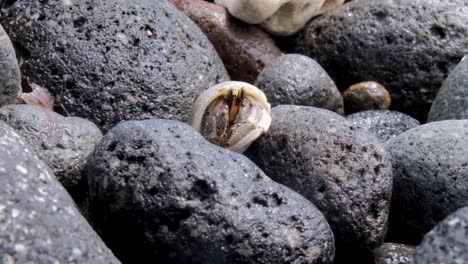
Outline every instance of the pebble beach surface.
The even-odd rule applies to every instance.
[[[345,264],[453,264],[468,263],[468,59],[468,2],[462,0],[444,1],[350,0],[308,1],[303,8],[293,0],[285,0],[282,6],[251,0],[245,6],[233,0],[71,0],[18,0],[0,2],[0,263],[93,263],[148,263],[229,264],[244,263]]]

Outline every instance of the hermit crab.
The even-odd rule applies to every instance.
[[[190,120],[190,124],[206,138],[211,142],[218,145],[240,153],[244,152],[254,140],[267,131],[271,123],[271,108],[264,93],[254,86],[247,83],[234,81],[230,81],[215,85],[201,93],[192,106],[192,110]]]

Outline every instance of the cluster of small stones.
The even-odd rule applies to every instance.
[[[271,1],[237,0],[110,0],[106,1],[20,0],[0,2],[0,202],[0,263],[338,263],[389,264],[468,263],[468,73],[468,47],[468,3],[464,0],[438,1],[356,0]],[[212,144],[190,125],[191,111],[198,111],[193,103],[204,90],[229,80],[248,82],[262,91],[248,100],[267,97],[269,102],[248,105],[239,91],[224,100],[213,93],[220,107],[210,107],[210,116],[237,128],[230,115],[241,113],[244,123],[263,120],[256,128],[270,127],[242,155]],[[238,111],[237,107],[262,106],[264,118],[248,118],[253,111]],[[234,139],[239,141],[251,131],[244,128]],[[28,93],[32,82],[39,92]],[[211,105],[211,99],[201,98],[205,105]]]

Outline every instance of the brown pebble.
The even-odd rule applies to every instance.
[[[389,92],[380,84],[376,82],[370,81],[366,81],[351,86],[345,91],[343,95],[345,107],[347,113],[351,113],[368,110],[377,110],[388,109],[391,103],[391,98]]]
[[[214,46],[222,60],[232,80],[241,81],[252,83],[256,80],[257,76],[267,64],[283,54],[270,36],[259,28],[253,25],[249,25],[238,20],[230,16],[224,7],[200,0],[170,0],[176,7],[192,19],[202,30]]]

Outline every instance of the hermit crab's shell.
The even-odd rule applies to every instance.
[[[251,143],[261,135],[267,131],[271,123],[271,108],[264,93],[254,86],[243,82],[230,81],[218,84],[204,91],[196,100],[193,105],[190,120],[190,124],[206,138],[213,143],[217,144],[237,152],[242,152],[246,150]],[[225,101],[232,95],[236,98],[243,97],[238,106],[235,119],[230,119],[229,114],[229,106]]]

